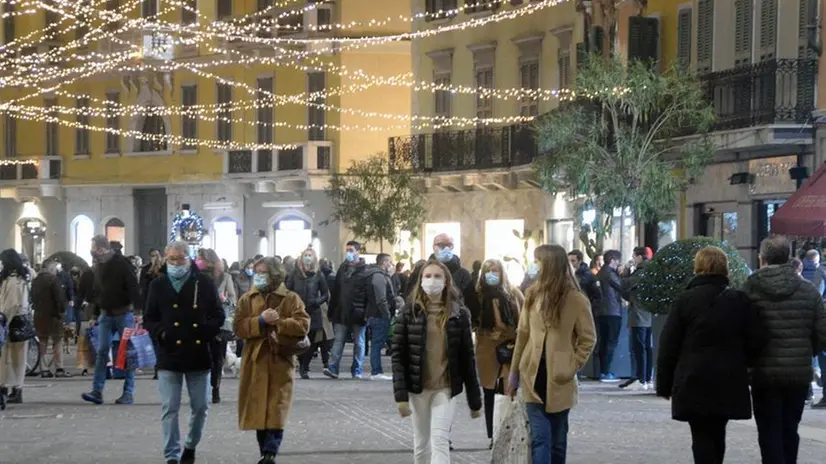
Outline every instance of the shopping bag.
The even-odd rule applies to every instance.
[[[94,366],[95,354],[94,349],[86,335],[82,334],[78,336],[77,355],[77,369],[89,369]]]
[[[530,432],[526,407],[524,401],[521,397],[514,399],[506,397],[502,400],[496,399],[497,401],[511,403],[507,406],[497,403],[495,411],[502,407],[500,414],[504,414],[498,428],[494,433],[494,439],[491,462],[493,464],[531,464],[530,447]],[[496,421],[496,412],[493,420]]]
[[[515,402],[507,395],[497,394],[496,393],[494,401],[493,426],[493,436],[496,437],[501,424],[508,415]]]
[[[128,342],[127,355],[127,360],[126,365],[128,369],[146,369],[153,368],[156,363],[156,357],[151,337],[146,331],[139,331],[132,335]]]
[[[125,328],[122,333],[115,359],[114,367],[120,369],[125,370],[127,365],[127,351],[129,343],[130,338],[134,335],[136,329],[130,328]]]

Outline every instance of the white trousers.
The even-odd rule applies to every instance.
[[[412,413],[412,421],[414,437],[414,464],[450,464],[450,451],[449,447],[450,431],[453,420],[455,404],[451,397],[450,389],[441,389],[439,390],[425,390],[420,394],[410,394],[410,405]]]
[[[24,382],[26,366],[26,356],[29,341],[15,343],[7,343],[2,349],[2,354],[0,354],[0,386],[7,387],[22,387]]]

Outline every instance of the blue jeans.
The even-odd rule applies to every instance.
[[[544,404],[529,403],[526,405],[530,428],[532,464],[565,464],[567,451],[568,416],[570,410],[566,410],[556,413],[546,413]]]
[[[816,357],[817,363],[821,371],[821,380],[826,374],[826,359],[826,351],[819,353]],[[823,396],[826,397],[826,380],[823,383]]]
[[[123,315],[117,316],[113,316],[101,315],[98,320],[98,327],[99,345],[96,357],[93,385],[93,391],[102,393],[105,385],[110,348],[112,347],[113,337],[116,334],[120,335],[125,328],[130,328],[134,327],[134,314],[130,312]],[[135,378],[135,374],[134,370],[127,370],[125,373],[124,387],[123,392],[130,395],[134,394]]]
[[[361,376],[364,357],[365,335],[366,327],[354,325],[334,324],[334,330],[335,338],[331,354],[329,370],[338,375],[340,362],[342,357],[346,338],[348,333],[352,332],[354,341],[353,354],[353,362],[351,368],[351,374],[354,376]]]
[[[181,455],[180,434],[178,416],[181,403],[181,398],[184,379],[185,379],[190,401],[190,416],[188,436],[185,443],[186,448],[194,450],[201,440],[202,432],[206,422],[208,409],[207,394],[210,384],[210,372],[206,371],[181,373],[165,370],[158,370],[158,387],[161,399],[162,413],[162,427],[164,443],[164,459],[178,461]]]
[[[371,346],[370,355],[371,375],[375,376],[383,373],[381,357],[383,348],[385,347],[389,333],[391,321],[386,318],[371,318],[367,321],[371,331]]]

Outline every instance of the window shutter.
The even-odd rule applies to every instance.
[[[628,43],[628,60],[639,60],[645,62],[656,63],[658,60],[659,22],[657,18],[653,18],[640,16],[629,16]]]
[[[707,73],[712,71],[713,38],[714,16],[714,0],[698,0],[697,40],[697,69],[698,73]]]
[[[751,63],[752,49],[752,39],[753,11],[752,0],[736,0],[735,5],[735,66],[747,65]]]
[[[760,33],[760,60],[762,61],[774,59],[775,55],[777,35],[777,0],[761,0]]]
[[[575,45],[576,61],[576,70],[578,71],[584,66],[587,59],[587,54],[586,47],[584,42],[580,42]]]
[[[811,48],[809,38],[817,29],[818,23],[817,0],[800,0],[799,10],[798,33],[799,50],[798,54],[798,58],[807,58],[814,59],[818,57],[817,53]]]
[[[677,46],[677,56],[679,65],[686,71],[690,69],[691,62],[692,40],[692,10],[688,8],[680,10],[678,17]]]
[[[602,27],[598,26],[591,27],[591,30],[589,36],[589,40],[590,48],[589,53],[592,54],[602,55],[603,51],[603,47],[604,31]]]

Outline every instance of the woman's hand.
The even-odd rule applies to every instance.
[[[403,418],[409,417],[412,413],[408,402],[401,402],[397,403],[397,407],[399,415]]]
[[[279,319],[279,315],[277,311],[273,309],[268,309],[262,312],[261,316],[268,325],[274,325]]]
[[[519,387],[519,377],[515,373],[511,373],[508,377],[507,388],[506,395],[511,398],[515,398],[517,391]]]

